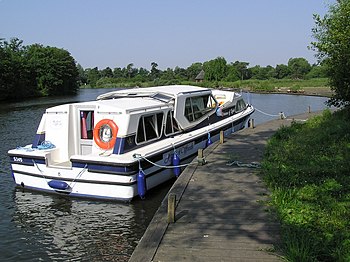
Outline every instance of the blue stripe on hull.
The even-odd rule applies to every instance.
[[[103,173],[112,175],[135,176],[138,171],[138,162],[136,158],[134,163],[127,164],[115,163],[110,163],[94,161],[88,161],[76,159],[71,162],[74,168],[87,168],[88,172]],[[164,168],[157,167],[150,164],[143,159],[141,162],[142,167],[146,174],[146,184],[149,184],[148,181],[152,183],[152,188],[174,177],[175,175],[172,176],[171,170],[166,170],[167,175],[161,175],[160,171]],[[208,135],[204,133],[202,136],[194,140],[185,142],[177,147],[176,149],[182,152],[181,161],[183,163],[185,159],[195,155],[199,148],[205,148]],[[211,137],[214,142],[219,140],[219,136],[221,130],[224,130],[225,137],[243,128],[248,120],[249,116],[248,116],[227,125],[219,130],[211,131]],[[75,182],[80,183],[102,184],[112,186],[125,186],[133,188],[137,194],[136,181],[131,182],[121,183],[106,181],[99,181],[91,180],[75,179]],[[173,148],[170,147],[165,151],[160,152],[148,159],[161,165],[172,165],[168,158],[173,154]],[[29,165],[33,166],[33,160],[38,164],[45,164],[45,159],[40,158],[38,159],[34,159],[15,154],[17,155],[10,155],[13,164]],[[71,192],[70,196],[90,198],[101,199],[108,199],[115,200],[130,201],[133,197],[123,198],[119,198],[97,195],[84,194]],[[25,188],[52,193],[56,193],[63,194],[53,190],[49,190],[25,185]],[[42,175],[13,170],[13,176],[17,173],[30,176],[41,177],[44,179]],[[71,179],[67,179],[47,176],[45,179],[52,179],[66,181],[71,181]],[[124,142],[122,140],[119,142],[121,146]],[[21,160],[17,159],[21,157],[23,158]]]
[[[16,164],[30,166],[34,166],[34,162],[37,164],[46,164],[45,159],[41,158],[36,158],[32,157],[32,158],[18,154],[19,155],[10,155],[10,163],[12,164]]]

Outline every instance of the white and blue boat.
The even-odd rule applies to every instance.
[[[129,201],[139,194],[143,198],[147,191],[180,174],[179,168],[184,161],[219,138],[220,131],[227,135],[243,128],[254,110],[253,106],[246,104],[239,93],[184,85],[128,89],[111,92],[101,95],[94,101],[61,105],[46,109],[41,120],[32,144],[10,150],[8,154],[10,158],[14,182],[20,187],[73,196]]]

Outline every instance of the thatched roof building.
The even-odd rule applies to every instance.
[[[197,76],[196,75],[195,81],[198,82],[203,82],[205,73],[204,70],[201,70]]]

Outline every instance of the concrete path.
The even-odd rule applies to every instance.
[[[195,159],[185,170],[174,184],[169,193],[176,194],[177,201],[175,223],[167,224],[167,198],[165,198],[131,257],[130,261],[255,261],[280,261],[281,258],[273,247],[280,241],[279,225],[274,219],[271,211],[264,203],[269,198],[269,193],[257,174],[258,169],[247,167],[230,166],[226,164],[235,160],[243,163],[260,162],[268,139],[281,125],[291,125],[292,117],[282,120],[274,120],[257,126],[253,129],[249,128],[237,132],[226,138],[223,144],[216,143],[205,150],[207,164],[200,166]],[[318,113],[307,113],[293,117],[294,121],[304,121]]]

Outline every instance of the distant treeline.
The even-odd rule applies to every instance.
[[[297,79],[297,80],[327,77],[325,67],[321,65],[312,65],[304,58],[290,58],[287,65],[280,64],[275,67],[269,66],[264,67],[258,66],[249,67],[249,63],[239,61],[228,63],[222,56],[203,63],[199,62],[193,64],[186,68],[177,67],[160,70],[156,62],[152,62],[150,70],[143,68],[135,68],[133,62],[123,68],[119,67],[112,69],[110,67],[100,70],[96,67],[85,69],[77,63],[68,51],[54,47],[45,47],[39,44],[24,46],[22,41],[15,37],[9,41],[0,38],[0,100],[13,99],[19,99],[38,96],[49,96],[75,94],[79,87],[101,88],[112,87],[143,86],[178,84],[192,84],[196,81],[208,87],[214,87],[224,85],[235,86],[243,80],[264,80]]]
[[[9,42],[0,38],[0,100],[13,99],[20,99],[29,97],[72,94],[75,94],[79,87],[78,76],[78,70],[74,59],[68,51],[54,47],[47,47],[37,44],[27,46],[23,46],[23,41],[13,37]]]
[[[190,66],[186,68],[176,67],[174,69],[168,68],[163,71],[159,69],[157,62],[152,62],[150,71],[144,68],[135,68],[132,62],[123,68],[119,67],[112,69],[110,67],[100,70],[97,67],[84,69],[78,64],[79,74],[79,80],[81,85],[92,88],[130,86],[161,85],[177,84],[195,81],[197,76],[200,78],[196,81],[204,81],[211,86],[220,85],[220,82],[230,83],[242,80],[256,80],[279,79],[299,79],[297,80],[316,78],[322,78],[327,77],[325,67],[320,65],[312,65],[304,58],[290,58],[287,65],[280,64],[275,67],[270,66],[262,67],[258,65],[249,68],[249,63],[237,61],[229,63],[222,57],[219,57],[203,63],[194,63]],[[202,74],[199,73],[203,70]]]

